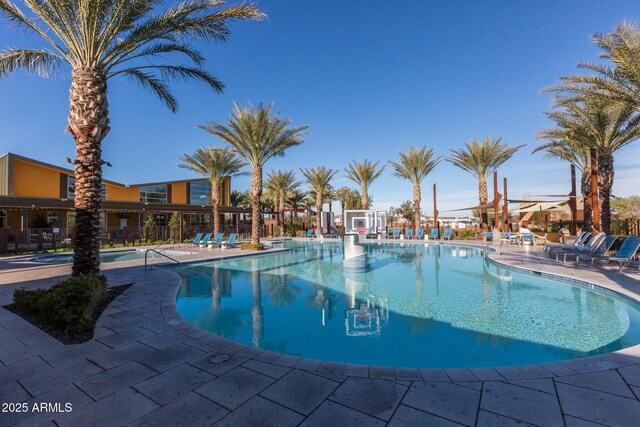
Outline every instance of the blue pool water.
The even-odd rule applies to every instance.
[[[262,349],[323,360],[385,366],[412,367],[475,367],[517,365],[558,361],[613,351],[640,343],[640,306],[614,294],[501,269],[484,260],[481,249],[452,245],[367,243],[371,268],[366,273],[347,273],[342,270],[342,247],[341,243],[288,242],[291,252],[190,265],[178,269],[183,279],[177,302],[178,310],[185,319],[198,327],[235,341]]]
[[[145,256],[144,250],[127,249],[129,250],[122,250],[101,252],[100,257],[101,263],[106,263],[139,260],[144,260]],[[37,257],[35,261],[55,264],[65,264],[73,262],[73,254],[61,254],[59,255],[49,255]],[[172,257],[188,254],[188,252],[170,251],[164,251],[164,253]],[[148,258],[162,258],[162,256],[153,252],[149,252]]]

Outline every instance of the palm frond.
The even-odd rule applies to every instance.
[[[5,77],[19,70],[23,70],[40,76],[47,77],[53,74],[59,69],[64,59],[50,51],[42,50],[11,49],[7,51],[0,53],[0,78]]]

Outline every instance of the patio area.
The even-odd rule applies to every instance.
[[[98,425],[345,425],[383,425],[492,426],[496,425],[583,426],[599,425],[628,426],[633,419],[640,419],[640,346],[594,357],[539,365],[468,369],[412,369],[343,364],[303,358],[258,350],[220,338],[186,323],[176,311],[175,298],[181,279],[174,271],[157,268],[145,271],[140,261],[102,265],[111,285],[134,283],[107,308],[99,320],[92,341],[67,347],[14,314],[0,307],[0,394],[2,403],[26,403],[27,412],[0,412],[0,425],[44,425],[75,426]],[[541,247],[511,246],[506,254],[490,256],[498,263],[597,284],[640,300],[640,272],[628,268],[620,275],[616,266],[601,266],[592,270],[552,261]],[[20,258],[0,259],[0,306],[10,303],[13,289],[20,286],[48,286],[70,272],[70,266],[45,266],[23,262]],[[185,261],[241,255],[239,249],[204,251],[185,257]],[[60,405],[38,412],[32,407],[41,403]],[[68,402],[73,410],[66,412]]]

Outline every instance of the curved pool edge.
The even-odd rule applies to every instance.
[[[197,327],[185,320],[177,310],[177,295],[183,278],[175,271],[171,271],[172,280],[163,293],[161,305],[161,313],[167,323],[181,332],[199,337],[207,344],[218,348],[219,353],[227,354],[233,359],[234,355],[282,367],[295,368],[322,374],[414,381],[439,381],[446,382],[535,379],[555,378],[610,370],[640,363],[640,344],[608,353],[580,358],[548,363],[472,368],[414,368],[362,365],[313,359],[259,349],[233,341]],[[505,263],[496,262],[501,267],[518,269],[525,274],[533,274],[544,273],[539,270],[522,268]],[[440,244],[463,245],[492,249],[495,256],[495,248],[486,245],[458,242],[437,242]],[[586,284],[620,296],[624,299],[626,295],[602,285],[581,281]],[[633,300],[640,304],[640,295],[633,293]],[[420,241],[404,243],[425,243]]]

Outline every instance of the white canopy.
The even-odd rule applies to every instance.
[[[567,204],[568,201],[564,201],[547,202],[535,203],[534,205],[523,208],[510,211],[512,213],[525,213],[529,212],[550,211],[566,211],[571,210]]]

